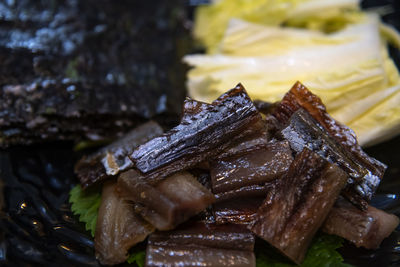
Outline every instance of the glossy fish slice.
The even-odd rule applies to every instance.
[[[293,160],[292,153],[288,142],[285,141],[281,142],[271,142],[266,144],[261,147],[256,145],[253,150],[246,153],[239,153],[230,157],[220,158],[211,162],[210,170],[211,174],[212,188],[213,192],[217,194],[242,188],[254,185],[260,185],[278,178],[282,176],[288,170],[290,165]]]
[[[268,242],[297,264],[302,262],[309,245],[313,237],[324,221],[340,192],[347,182],[347,175],[338,166],[331,164],[313,152],[305,148],[301,153],[297,155],[288,172],[283,178],[279,180],[274,189],[269,193],[258,211],[255,222],[248,226],[255,234]]]
[[[339,199],[335,204],[328,216],[322,228],[323,231],[329,234],[333,234],[347,239],[358,247],[363,247],[369,249],[378,249],[381,242],[392,233],[399,224],[399,218],[394,215],[370,206],[369,205],[367,211],[361,211],[353,206],[353,205],[344,199]]]
[[[242,227],[233,225],[211,225],[198,222],[191,222],[172,231],[166,232],[157,232],[151,235],[149,239],[146,254],[146,266],[245,266],[255,266],[255,257],[253,252],[255,239],[251,232]]]
[[[226,266],[249,267],[256,267],[256,261],[254,252],[223,249],[209,248],[185,247],[176,246],[172,247],[168,246],[158,246],[148,245],[146,251],[146,267],[171,266],[181,267],[198,266],[204,266],[217,267]]]
[[[324,128],[318,124],[308,112],[303,109],[299,109],[289,119],[288,125],[281,130],[279,134],[283,138],[289,141],[292,149],[299,154],[305,147],[310,149],[330,162],[338,164],[348,175],[350,180],[348,185],[342,194],[360,207],[364,208],[367,204],[367,200],[371,198],[379,183],[380,179],[372,174],[367,170],[341,145],[328,135]]]
[[[206,207],[215,201],[213,194],[203,186],[188,172],[180,172],[168,177],[156,185],[149,184],[143,176],[136,170],[130,170],[121,174],[118,180],[117,190],[122,198],[134,202],[136,211],[159,230],[169,230],[193,216],[206,209]]]
[[[281,128],[288,124],[291,116],[300,108],[306,110],[323,128],[330,137],[343,148],[341,150],[347,154],[347,158],[353,162],[351,170],[344,168],[348,173],[350,179],[349,184],[344,193],[347,198],[361,209],[366,209],[369,202],[383,176],[386,169],[386,165],[367,155],[361,148],[353,131],[346,126],[338,122],[328,114],[326,108],[319,97],[313,94],[301,83],[297,82],[285,96],[269,117],[269,121],[273,128]],[[327,157],[331,156],[328,153]],[[326,152],[320,151],[322,153]]]
[[[128,258],[128,250],[136,244],[144,240],[150,233],[154,231],[154,227],[140,217],[139,215],[135,214],[132,204],[128,203],[117,195],[115,191],[116,183],[113,181],[108,181],[104,183],[102,193],[102,198],[99,210],[95,234],[95,243],[96,257],[102,264],[111,265],[122,263]]]
[[[241,187],[241,188],[223,192],[215,194],[215,196],[217,200],[217,202],[221,202],[233,199],[240,199],[256,197],[265,197],[267,193],[271,189],[271,185],[273,185],[273,182],[270,183],[268,182],[264,184],[259,184]]]
[[[216,223],[228,223],[247,224],[253,222],[256,216],[257,211],[263,200],[271,188],[271,184],[277,179],[281,178],[287,171],[293,159],[291,150],[289,145],[286,141],[280,142],[269,142],[265,136],[257,137],[246,141],[234,147],[229,149],[210,162],[210,168],[212,189],[216,197],[218,202],[212,206]]]
[[[185,101],[184,110],[184,114],[180,124],[163,135],[153,139],[142,145],[133,152],[130,157],[140,171],[151,181],[157,181],[176,172],[190,168],[219,153],[240,140],[258,131],[261,131],[264,126],[261,120],[261,116],[253,104],[242,85],[237,86],[221,96],[211,104],[207,104],[189,99]]]
[[[250,197],[230,199],[226,201],[220,202],[213,204],[212,208],[214,216],[215,222],[218,224],[224,224],[228,223],[235,224],[249,224],[255,221],[257,217],[257,212],[259,208],[263,202],[264,198],[267,193],[265,193],[261,196],[257,197]]]
[[[121,138],[117,140],[109,145],[90,155],[81,159],[75,166],[75,171],[83,187],[87,187],[95,183],[118,174],[123,171],[133,167],[133,163],[128,157],[134,148],[154,137],[161,135],[163,131],[161,127],[157,123],[150,121],[132,130]]]

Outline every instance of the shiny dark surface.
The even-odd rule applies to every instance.
[[[340,152],[340,157],[333,156],[330,161],[338,163],[347,173],[349,177],[349,183],[342,194],[354,204],[358,206],[362,209],[366,209],[367,205],[375,191],[386,169],[386,165],[370,156],[364,152],[358,143],[356,135],[351,129],[337,121],[328,113],[320,98],[307,89],[303,84],[297,82],[283,98],[273,111],[271,116],[278,122],[276,126],[279,129],[291,123],[291,115],[297,113],[309,113],[313,119],[319,124],[314,127],[315,131],[319,127],[323,130],[325,137],[315,143],[319,145],[310,149],[314,150],[328,158],[332,156],[332,152],[336,153]],[[300,134],[303,129],[307,131],[307,127],[300,127],[297,132],[289,130],[295,137],[291,143],[292,148],[298,152],[301,150],[302,137],[297,138],[296,135]],[[331,140],[330,144],[323,144],[322,139]],[[313,139],[318,139],[321,134],[314,134]],[[344,161],[338,162],[343,157]],[[302,120],[306,122],[311,120]],[[284,134],[285,138],[289,137]]]
[[[83,227],[72,214],[68,203],[69,191],[76,182],[72,169],[75,156],[71,148],[66,145],[43,148],[38,147],[32,148],[15,148],[6,152],[0,151],[2,191],[1,195],[4,199],[1,215],[1,253],[0,264],[8,266],[25,266],[43,264],[56,264],[60,266],[72,266],[76,265],[89,266],[99,266],[94,257],[93,240]]]
[[[221,96],[211,104],[207,104],[189,99],[185,101],[182,120],[179,125],[175,127],[161,136],[153,139],[137,148],[130,156],[130,158],[138,169],[145,174],[146,178],[153,180],[161,179],[175,172],[190,168],[215,155],[232,145],[237,141],[262,129],[261,117],[251,100],[243,86],[240,84]]]
[[[388,168],[374,198],[371,200],[371,205],[377,208],[382,209],[399,217],[400,217],[400,166],[400,159],[399,155],[400,147],[400,138],[399,136],[391,140],[375,146],[365,149],[368,154],[387,164]],[[345,261],[356,266],[400,266],[400,228],[398,227],[388,238],[383,241],[378,250],[369,250],[361,248],[357,248],[348,242],[345,242],[345,246],[338,251],[344,256]]]
[[[329,161],[337,164],[347,173],[349,180],[347,187],[342,194],[354,203],[360,205],[364,208],[367,204],[367,200],[371,199],[379,184],[381,177],[376,175],[369,171],[363,163],[359,161],[340,144],[335,139],[331,137],[323,127],[317,123],[311,115],[303,109],[299,109],[290,117],[288,125],[278,133],[285,139],[288,140],[292,149],[298,153],[305,147],[310,149],[322,157]]]
[[[250,139],[223,153],[226,156],[219,155],[217,159],[210,160],[210,169],[212,190],[217,199],[218,203],[213,204],[212,208],[216,223],[220,224],[225,223],[246,224],[254,222],[258,208],[262,202],[267,192],[271,190],[271,186],[275,181],[280,179],[287,171],[293,159],[292,152],[288,142],[284,141],[281,142],[275,141],[268,143],[265,135],[263,142],[259,141],[263,139],[256,135],[255,139]]]
[[[347,174],[336,165],[330,163],[315,153],[305,147],[299,154],[297,154],[288,171],[282,178],[278,180],[275,187],[269,192],[268,192],[264,201],[257,212],[255,220],[249,225],[249,229],[259,237],[265,240],[297,264],[302,263],[311,241],[315,234],[322,225],[330,210],[342,190],[347,182]]]
[[[135,207],[135,211],[159,230],[170,230],[174,228],[179,224],[185,221],[204,210],[216,200],[211,192],[201,184],[197,180],[194,176],[187,172],[180,172],[170,176],[155,185],[149,184],[137,170],[133,169],[121,174],[118,179],[117,186],[117,190],[121,198],[134,202]]]
[[[381,210],[369,205],[367,211],[362,211],[343,198],[339,198],[335,203],[334,207],[331,210],[322,228],[324,232],[342,237],[356,245],[358,247],[363,247],[369,249],[377,249],[383,240],[391,234],[399,225],[399,218],[392,214],[387,213]]]
[[[248,197],[252,197],[265,196],[265,195],[270,189],[271,185],[273,185],[273,182],[270,183],[268,182],[269,183],[251,185],[249,186],[244,186],[237,189],[232,190],[219,193],[215,194],[215,198],[216,197],[218,202],[233,199],[239,199]]]
[[[146,266],[150,267],[167,266],[174,266],[172,263],[179,262],[180,266],[224,266],[251,267],[255,266],[255,257],[253,252],[245,251],[210,248],[204,248],[179,246],[169,247],[148,245],[146,252]]]
[[[223,225],[207,224],[197,221],[190,221],[180,226],[175,230],[163,232],[156,232],[151,235],[148,243],[151,245],[165,246],[182,245],[205,247],[211,247],[225,249],[230,249],[248,251],[252,252],[254,248],[255,238],[253,234],[243,226],[229,224]]]
[[[212,209],[215,221],[218,224],[232,223],[233,224],[247,224],[251,223],[256,219],[257,211],[260,206],[263,202],[266,192],[262,192],[265,193],[255,198],[253,192],[253,197],[246,197],[234,199],[230,199],[226,201],[216,203],[212,207]]]
[[[121,172],[129,169],[133,167],[133,163],[127,156],[138,146],[149,140],[162,134],[163,130],[160,125],[153,121],[150,121],[135,128],[120,138],[108,145],[87,156],[83,156],[77,163],[75,166],[75,172],[82,186],[85,188],[95,183],[108,178],[117,176]]]
[[[126,261],[129,255],[129,249],[146,239],[148,235],[155,231],[154,227],[134,212],[133,204],[125,201],[118,196],[115,190],[116,185],[116,181],[105,181],[102,187],[101,201],[98,213],[98,217],[96,225],[95,236],[95,249],[96,257],[103,265],[114,265],[122,263]]]
[[[263,147],[254,149],[254,150],[242,155],[234,155],[230,157],[220,158],[211,162],[210,169],[213,193],[221,193],[242,188],[240,187],[255,185],[260,185],[278,178],[284,174],[288,169],[293,159],[291,150],[288,143],[284,141],[282,142],[272,142]]]
[[[214,225],[204,225],[203,223],[195,222],[188,225],[169,232],[156,232],[149,237],[146,254],[146,266],[178,266],[210,266],[255,266],[255,259],[253,251],[255,239],[251,232],[242,227],[235,225],[224,225],[220,226]]]

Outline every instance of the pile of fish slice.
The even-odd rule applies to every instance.
[[[331,117],[320,99],[298,81],[279,103],[269,104],[257,102],[257,108],[241,84],[222,95],[210,104],[190,99],[185,100],[182,118],[179,125],[163,134],[160,126],[153,122],[149,122],[135,129],[122,139],[80,160],[75,167],[75,171],[84,189],[96,183],[103,183],[102,197],[95,236],[96,257],[104,264],[119,264],[127,259],[129,249],[147,238],[146,266],[255,266],[254,246],[255,236],[263,239],[296,264],[301,264],[312,239],[318,230],[343,237],[356,245],[371,249],[378,248],[382,240],[389,235],[400,223],[397,217],[368,205],[387,167],[365,153],[358,144],[354,132]]]

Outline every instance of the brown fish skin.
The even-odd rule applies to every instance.
[[[251,224],[256,220],[258,208],[260,207],[264,199],[265,194],[261,197],[251,197],[231,199],[226,201],[220,202],[213,204],[212,209],[214,215],[215,223],[218,224],[224,224],[228,223],[235,224]]]
[[[208,161],[212,161],[229,157],[234,156],[238,156],[246,154],[258,148],[263,148],[269,144],[270,140],[270,136],[268,131],[267,124],[263,123],[263,129],[254,133],[254,134],[247,136],[241,140],[236,144],[230,147],[223,151],[214,158]]]
[[[223,249],[207,248],[185,247],[173,246],[175,247],[148,245],[146,251],[146,261],[145,266],[149,267],[168,266],[180,266],[184,267],[195,266],[203,266],[218,267],[222,266],[253,267],[257,266],[254,252]]]
[[[297,155],[288,172],[276,185],[274,189],[269,193],[258,211],[256,221],[249,225],[249,229],[255,234],[268,242],[297,264],[302,262],[312,239],[317,231],[323,223],[340,192],[347,182],[347,175],[337,166],[328,162],[313,152],[305,148],[301,153]]]
[[[367,207],[369,202],[381,180],[387,167],[386,165],[371,157],[366,154],[358,143],[355,133],[351,129],[337,121],[329,115],[324,104],[319,97],[315,95],[298,81],[283,98],[281,102],[275,106],[271,114],[266,117],[272,131],[277,131],[286,125],[290,118],[297,110],[301,108],[305,110],[325,129],[327,134],[339,144],[340,144],[351,158],[359,167],[357,171],[352,173],[348,173],[350,179],[348,185],[342,194],[355,205],[364,211]]]
[[[222,95],[211,104],[207,104],[189,99],[185,100],[183,116],[180,124],[163,135],[153,139],[144,144],[139,147],[129,156],[136,166],[147,178],[151,182],[156,182],[176,172],[193,167],[207,159],[211,158],[230,146],[234,145],[244,138],[258,131],[262,131],[264,127],[261,116],[255,107],[243,86],[240,84],[233,89]]]
[[[179,226],[175,229],[170,231],[158,231],[153,233],[149,239],[149,244],[154,245],[170,246],[175,245],[185,245],[203,247],[209,247],[250,251],[254,250],[255,237],[246,227],[238,225],[230,224],[219,225],[206,223],[198,221],[188,221],[188,222]]]
[[[117,195],[115,191],[116,185],[116,181],[106,181],[103,185],[102,198],[99,210],[95,233],[95,251],[96,257],[102,264],[111,265],[122,263],[128,258],[128,250],[136,244],[144,240],[150,233],[154,231],[154,227],[152,226],[135,213],[132,204],[128,203]]]
[[[213,204],[212,208],[216,223],[220,224],[227,223],[248,224],[254,221],[258,209],[266,195],[271,189],[271,185],[276,179],[280,179],[287,171],[290,165],[293,160],[292,151],[287,141],[278,141],[270,142],[264,137],[255,136],[255,138],[246,141],[234,147],[229,149],[223,153],[224,157],[220,155],[215,159],[210,160],[210,168],[212,189],[217,199],[217,203]]]
[[[287,141],[281,142],[271,142],[260,147],[256,145],[253,151],[249,151],[246,153],[239,153],[230,157],[220,158],[211,162],[210,170],[211,174],[212,188],[214,193],[220,193],[238,189],[245,186],[258,185],[271,181],[280,177],[288,170],[290,165],[293,160],[292,152]]]
[[[363,247],[369,249],[378,249],[382,241],[392,233],[399,224],[399,218],[392,214],[387,213],[371,206],[370,205],[366,211],[359,210],[346,200],[341,197],[335,204],[328,216],[322,228],[324,232],[342,237],[356,245],[358,247]]]
[[[141,175],[139,171],[133,169],[126,172],[122,173],[118,179],[117,192],[124,199],[134,202],[136,212],[153,225],[160,230],[169,230],[174,228],[179,224],[185,221],[204,210],[215,201],[214,195],[206,188],[202,185],[188,172],[179,172],[167,178],[155,185],[149,184],[145,178]]]
[[[135,128],[119,139],[93,153],[92,155],[85,156],[76,163],[74,170],[82,186],[86,188],[94,184],[111,177],[116,177],[121,172],[128,169],[133,168],[133,163],[127,156],[137,147],[147,141],[162,134],[163,131],[160,125],[153,121],[150,121]]]
[[[146,253],[146,266],[242,266],[246,267],[255,266],[255,257],[253,252],[255,240],[254,235],[244,227],[230,224],[222,225],[206,224],[199,222],[190,222],[181,226],[174,230],[166,232],[156,232],[149,237]]]
[[[217,202],[222,202],[231,200],[240,199],[254,198],[260,197],[264,198],[269,191],[270,191],[272,186],[274,182],[268,182],[264,184],[246,186],[236,189],[220,193],[215,194],[215,196],[217,200]]]
[[[330,162],[338,164],[349,176],[349,183],[347,188],[341,193],[361,207],[367,206],[367,200],[372,197],[377,185],[379,184],[380,178],[374,175],[369,171],[347,150],[327,133],[325,129],[305,110],[300,108],[290,117],[288,124],[279,131],[278,135],[289,142],[291,147],[296,153],[300,153],[305,146]]]

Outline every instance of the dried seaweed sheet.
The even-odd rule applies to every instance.
[[[118,137],[144,120],[161,114],[170,120],[180,114],[180,107],[185,95],[184,81],[186,68],[180,60],[190,47],[190,35],[184,25],[187,11],[182,1],[153,1],[153,5],[123,0],[111,1],[55,1],[51,0],[35,1],[22,0],[0,3],[0,146],[35,143],[50,140],[103,140]]]

